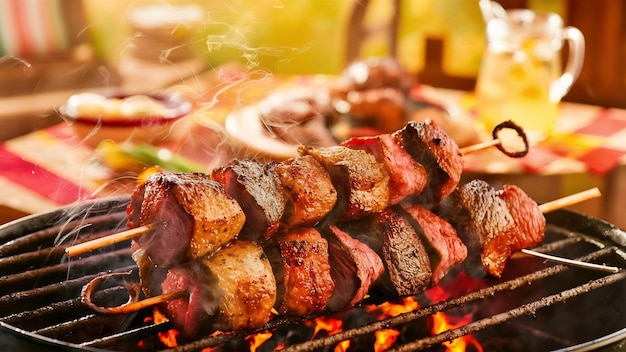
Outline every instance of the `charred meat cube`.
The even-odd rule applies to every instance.
[[[335,284],[332,279],[329,260],[328,243],[315,228],[299,228],[278,232],[270,242],[263,246],[272,265],[277,284],[277,299],[275,308],[279,314],[286,315],[304,316],[326,310],[326,305],[334,290]]]
[[[403,205],[402,208],[413,227],[420,236],[428,253],[432,270],[432,283],[435,285],[452,269],[466,259],[467,255],[467,248],[458,236],[455,228],[449,223],[434,213],[423,207],[418,205]]]
[[[157,173],[152,175],[140,186],[135,190],[127,210],[129,228],[152,224],[156,225],[153,231],[143,235],[135,240],[138,247],[143,248],[155,264],[164,267],[170,267],[208,255],[237,237],[245,221],[245,215],[238,203],[226,194],[221,184],[214,181],[208,175],[199,173]]]
[[[441,127],[431,120],[427,120],[422,123],[413,121],[408,123],[405,127],[391,134],[397,141],[415,160],[425,167],[428,177],[428,182],[422,193],[416,197],[417,202],[431,210],[455,190],[460,180],[463,169],[463,160],[457,144],[451,138]]]
[[[409,196],[416,196],[420,194],[424,188],[428,179],[426,171],[424,167],[406,152],[405,148],[401,147],[390,134],[380,134],[382,135],[367,137],[353,137],[340,145],[353,149],[365,150],[376,158],[376,160],[385,166],[389,174],[389,203],[393,205],[398,203]]]
[[[252,160],[233,160],[227,165],[214,170],[212,175],[215,180],[221,183],[228,194],[238,202],[246,215],[246,220],[240,234],[239,238],[246,240],[268,239],[271,235],[277,231],[283,214],[286,202],[282,192],[282,186],[274,168],[274,163],[265,164]]]
[[[383,273],[385,269],[381,258],[369,247],[365,244],[353,238],[349,235],[335,226],[330,226],[323,233],[328,240],[329,246],[329,251],[331,275],[335,284],[335,289],[327,304],[329,311],[339,311],[353,306],[364,298],[374,283]]]
[[[300,155],[310,155],[320,162],[329,173],[332,181],[338,193],[338,201],[332,212],[334,215],[329,221],[336,217],[345,220],[352,219],[383,210],[389,203],[389,174],[383,165],[377,162],[373,156],[362,150],[355,150],[340,146],[316,149],[307,147],[299,147]]]
[[[276,172],[281,183],[287,201],[281,222],[282,226],[289,228],[297,226],[310,226],[314,225],[330,213],[337,201],[337,192],[328,173],[320,163],[311,156],[305,155],[285,160],[276,165]]]

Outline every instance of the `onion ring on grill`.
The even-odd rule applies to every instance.
[[[516,124],[510,120],[507,120],[495,126],[492,132],[492,136],[494,140],[499,140],[498,134],[501,130],[506,129],[512,129],[516,131],[519,137],[521,137],[524,144],[524,150],[511,152],[505,149],[501,142],[496,145],[496,146],[501,152],[510,157],[517,158],[527,155],[529,148],[529,144],[527,136],[522,127]]]
[[[140,287],[137,283],[124,280],[122,286],[128,291],[129,300],[125,303],[119,306],[113,307],[104,307],[96,305],[91,298],[93,292],[100,282],[107,280],[113,277],[124,276],[128,276],[132,274],[132,271],[121,273],[111,273],[98,276],[83,286],[80,297],[83,304],[95,311],[102,313],[112,314],[127,313],[126,307],[133,303],[137,302],[141,291]]]

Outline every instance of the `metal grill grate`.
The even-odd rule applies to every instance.
[[[312,338],[304,333],[291,333],[311,328],[305,319],[283,317],[274,319],[264,329],[201,338],[193,341],[184,341],[170,351],[199,351],[205,348],[221,346],[221,350],[237,350],[246,345],[245,336],[267,329],[274,331],[276,341],[286,342],[283,351],[307,351],[330,350],[341,341],[349,339],[357,343],[371,344],[373,334],[379,330],[393,328],[403,332],[391,351],[438,350],[442,342],[472,333],[486,350],[497,350],[499,344],[507,344],[507,350],[570,350],[598,348],[626,338],[626,271],[611,274],[549,263],[537,258],[516,255],[509,263],[502,279],[481,279],[481,287],[469,292],[462,292],[439,302],[433,300],[430,290],[416,297],[421,308],[392,318],[356,319],[360,315],[367,315],[361,306],[343,314],[352,320],[340,333]],[[153,314],[151,309],[127,315],[100,315],[83,306],[79,298],[81,287],[91,279],[104,273],[133,271],[134,279],[138,280],[128,241],[68,261],[63,252],[68,244],[106,235],[125,229],[127,196],[100,200],[18,220],[0,227],[0,333],[17,334],[34,341],[76,349],[94,350],[140,351],[168,350],[158,339],[158,333],[167,331],[172,327],[167,323],[155,325],[149,321]],[[605,222],[567,211],[558,211],[547,215],[548,223],[544,244],[534,250],[581,260],[606,263],[613,266],[626,267],[626,233]],[[437,311],[452,315],[472,313],[473,319],[469,324],[432,336],[427,332],[428,318]],[[125,289],[114,286],[97,291],[96,297],[117,297],[127,300]],[[458,287],[458,278],[452,275],[441,283],[441,287]],[[591,326],[583,321],[598,318]]]

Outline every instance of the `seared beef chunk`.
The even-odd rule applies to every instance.
[[[512,217],[504,200],[498,197],[496,190],[483,180],[472,180],[458,189],[441,207],[441,215],[452,223],[468,248],[470,254],[469,267],[474,267],[475,260],[470,257],[480,255],[480,262],[487,272],[495,277],[500,277],[507,260],[517,248],[517,239],[524,236]]]
[[[326,219],[330,222],[335,217],[345,220],[352,219],[380,211],[387,207],[389,203],[389,174],[383,165],[377,162],[373,156],[364,151],[338,146],[316,149],[304,146],[299,148],[300,155],[310,155],[320,162],[329,173],[332,181],[338,193],[338,201],[332,213],[336,216]]]
[[[432,212],[419,205],[403,205],[403,209],[406,213],[409,220],[414,228],[420,236],[428,252],[433,274],[432,277],[432,282],[435,286],[451,269],[465,260],[467,256],[467,249],[457,234],[456,230],[446,221]]]
[[[337,201],[337,192],[333,185],[330,177],[328,173],[320,163],[311,156],[304,155],[282,161],[276,165],[276,172],[282,185],[287,202],[281,222],[284,227],[289,228],[297,226],[311,226],[315,224],[331,212]]]
[[[299,228],[280,232],[274,236],[273,240],[264,245],[265,251],[268,255],[273,268],[276,279],[278,291],[277,299],[275,308],[279,314],[303,316],[324,311],[327,303],[334,290],[335,284],[332,279],[329,261],[328,243],[315,228]]]
[[[510,249],[514,252],[526,248],[535,246],[543,240],[546,226],[546,220],[537,203],[518,187],[514,185],[504,185],[502,191],[498,192],[497,196],[504,200],[516,226],[521,230],[520,236],[516,238],[513,247]]]
[[[392,134],[399,144],[404,147],[415,160],[423,165],[428,175],[428,182],[422,193],[416,197],[417,202],[429,209],[433,208],[454,191],[458,184],[463,170],[463,159],[458,146],[443,129],[431,120],[421,123],[413,121],[408,123],[405,127]]]
[[[224,192],[223,187],[205,174],[195,173],[157,173],[150,176],[143,185],[137,188],[127,210],[129,217],[129,228],[155,223],[154,230],[136,239],[137,243],[146,253],[156,265],[167,268],[191,260],[202,257],[217,250],[221,246],[236,238],[245,222],[245,216],[239,204]]]
[[[355,239],[335,226],[331,226],[324,232],[329,244],[329,251],[331,275],[335,284],[335,289],[326,306],[332,311],[339,311],[351,307],[363,299],[373,284],[380,276],[384,271],[384,265],[380,257],[370,248],[365,244]]]
[[[396,297],[414,295],[422,292],[431,285],[432,279],[432,273],[429,256],[423,244],[418,235],[407,219],[397,212],[391,210],[387,210],[378,215],[378,220],[382,225],[383,249],[383,257],[385,262],[385,266],[396,293]]]
[[[285,208],[286,201],[282,192],[282,186],[274,168],[274,163],[265,164],[252,160],[233,160],[227,165],[213,171],[213,178],[222,184],[227,193],[237,201],[246,215],[246,221],[238,238],[246,240],[268,239],[271,235],[277,231]]]
[[[397,204],[407,197],[418,195],[424,188],[428,179],[426,171],[422,165],[414,160],[396,141],[390,134],[381,134],[381,135],[369,137],[354,137],[342,143],[341,145],[352,149],[364,150],[374,156],[378,162],[384,164],[389,174],[389,204]]]

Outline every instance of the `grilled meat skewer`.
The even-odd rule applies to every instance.
[[[136,188],[128,209],[130,228],[159,223],[153,231],[138,238],[137,242],[153,257],[161,243],[174,243],[171,259],[157,258],[158,265],[169,267],[205,256],[235,238],[246,240],[267,240],[281,227],[309,226],[322,222],[328,224],[361,217],[378,212],[405,199],[420,201],[420,194],[428,190],[437,199],[445,196],[453,184],[460,178],[461,166],[460,154],[456,145],[435,123],[411,123],[394,135],[383,135],[369,143],[367,150],[377,149],[371,146],[380,142],[380,152],[375,155],[360,147],[366,143],[355,139],[343,146],[321,148],[299,147],[300,156],[281,162],[265,164],[251,160],[235,160],[208,175],[196,174],[154,174],[143,184]],[[424,163],[441,171],[425,172]],[[443,184],[432,177],[444,177]],[[190,184],[191,190],[185,190],[185,184]],[[429,199],[426,207],[435,205]],[[224,223],[233,225],[226,229]],[[438,188],[431,192],[428,187]],[[297,178],[305,173],[305,178]],[[424,181],[426,173],[429,181]]]
[[[276,285],[275,307],[279,307],[285,314],[322,313],[351,307],[364,297],[364,292],[387,300],[404,295],[414,295],[437,283],[438,277],[429,277],[431,271],[443,270],[434,259],[439,254],[442,263],[462,262],[467,251],[453,240],[454,229],[433,213],[414,206],[395,206],[366,218],[339,224],[323,229],[289,229],[281,231],[270,241],[264,242],[262,254],[255,243],[244,246],[255,253],[253,260],[237,257],[247,252],[229,249],[235,242],[239,247],[243,241],[236,240],[204,259],[168,269],[156,266],[141,248],[132,255],[139,267],[144,293],[154,301],[162,296],[178,303],[161,305],[176,327],[189,334],[200,332],[199,321],[206,322],[206,328],[242,326],[248,328],[262,326],[264,311],[254,319],[246,317],[250,312],[249,307],[235,301],[235,308],[225,315],[223,309],[218,312],[212,308],[224,304],[219,297],[233,297],[234,284],[230,280],[215,281],[213,271],[221,271],[220,265],[229,265],[224,271],[235,270],[228,275],[243,277],[236,285],[251,285],[253,281],[268,284],[271,292],[261,291],[253,294],[264,298],[265,308],[273,296],[274,284]],[[508,197],[521,197],[515,203],[530,207],[530,213],[536,215],[534,204],[527,204],[527,196],[518,189],[506,192]],[[288,296],[294,298],[294,294],[300,294],[301,302],[310,302],[303,310],[299,310],[296,302],[288,308],[283,305]],[[585,198],[570,196],[568,202],[559,204],[566,206],[598,195],[597,189],[594,193],[585,192]],[[289,280],[285,270],[300,276],[303,280]],[[483,181],[476,181],[468,190],[479,189]],[[275,251],[280,241],[286,244],[285,250]],[[408,243],[405,239],[414,236],[415,231],[423,233]],[[437,238],[431,234],[442,230],[448,233]],[[555,209],[550,205],[539,209],[541,213]],[[417,227],[412,220],[409,227],[404,220],[408,218],[420,222]],[[330,290],[335,303],[339,297],[342,304],[338,305],[331,302]],[[196,267],[206,268],[208,262],[211,270],[189,269]],[[129,311],[138,305],[129,304],[125,309]],[[381,259],[384,264],[384,273],[379,270]],[[431,237],[424,241],[424,233],[430,233]],[[246,325],[244,321],[257,321],[252,325]],[[436,247],[439,253],[427,253]],[[271,264],[270,268],[265,264],[268,257]],[[316,296],[325,291],[323,299]],[[397,246],[409,246],[409,251]],[[422,264],[430,262],[432,269]],[[90,297],[83,297],[83,302],[88,302]],[[272,284],[270,274],[276,279]],[[256,266],[247,269],[245,265]],[[346,287],[336,288],[347,283]]]

